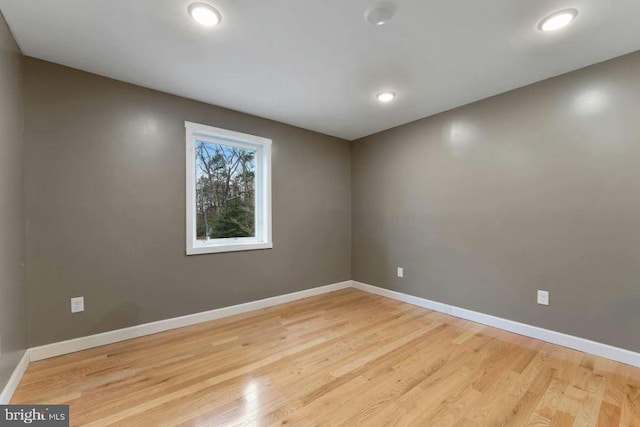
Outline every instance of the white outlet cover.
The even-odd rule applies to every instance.
[[[75,298],[71,298],[71,313],[76,313],[85,311],[84,310],[84,297],[73,297]]]
[[[405,277],[404,276],[403,268],[402,267],[398,267],[397,270],[397,277],[401,278]]]
[[[537,300],[538,304],[545,305],[549,306],[549,293],[548,291],[538,290],[537,296]]]

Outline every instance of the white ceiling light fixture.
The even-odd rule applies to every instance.
[[[222,19],[221,15],[218,10],[209,4],[205,3],[197,2],[189,5],[188,10],[189,14],[195,21],[201,25],[208,27],[212,27],[219,24]]]
[[[541,31],[548,32],[556,31],[561,29],[565,27],[571,23],[576,17],[579,12],[575,9],[567,9],[555,12],[544,18],[540,23],[538,27]]]
[[[384,91],[379,93],[376,95],[377,100],[382,103],[386,103],[390,102],[394,100],[396,96],[395,92],[388,91]]]
[[[370,9],[365,12],[365,18],[367,22],[373,25],[380,26],[386,24],[393,16],[395,12],[395,7],[391,4],[380,4]]]

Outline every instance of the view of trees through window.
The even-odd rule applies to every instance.
[[[255,177],[256,167],[255,162],[256,150],[247,149],[201,141],[196,141],[196,234],[198,240],[204,240],[222,238],[249,237],[255,236]]]

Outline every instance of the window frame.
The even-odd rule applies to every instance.
[[[191,255],[269,249],[273,248],[272,236],[271,187],[271,139],[256,136],[206,125],[185,121],[186,137],[186,254]],[[222,238],[203,241],[197,240],[196,177],[196,146],[198,140],[238,148],[256,150],[255,203],[255,237]]]

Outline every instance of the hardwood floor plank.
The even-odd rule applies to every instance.
[[[623,427],[640,426],[640,388],[634,385],[628,384],[626,389],[625,398],[622,406],[621,419],[620,425]]]
[[[561,402],[564,392],[568,386],[567,382],[554,376],[547,390],[545,391],[536,408],[528,421],[527,426],[535,427],[544,426],[551,426],[553,418]]]
[[[620,407],[613,404],[607,402],[603,402],[600,409],[599,416],[597,424],[598,427],[616,427],[620,425],[621,409]]]
[[[447,426],[611,426],[640,427],[640,369],[353,289],[346,289],[252,312],[104,346],[30,364],[11,403],[61,403],[70,405],[71,425],[106,426],[298,425]]]

